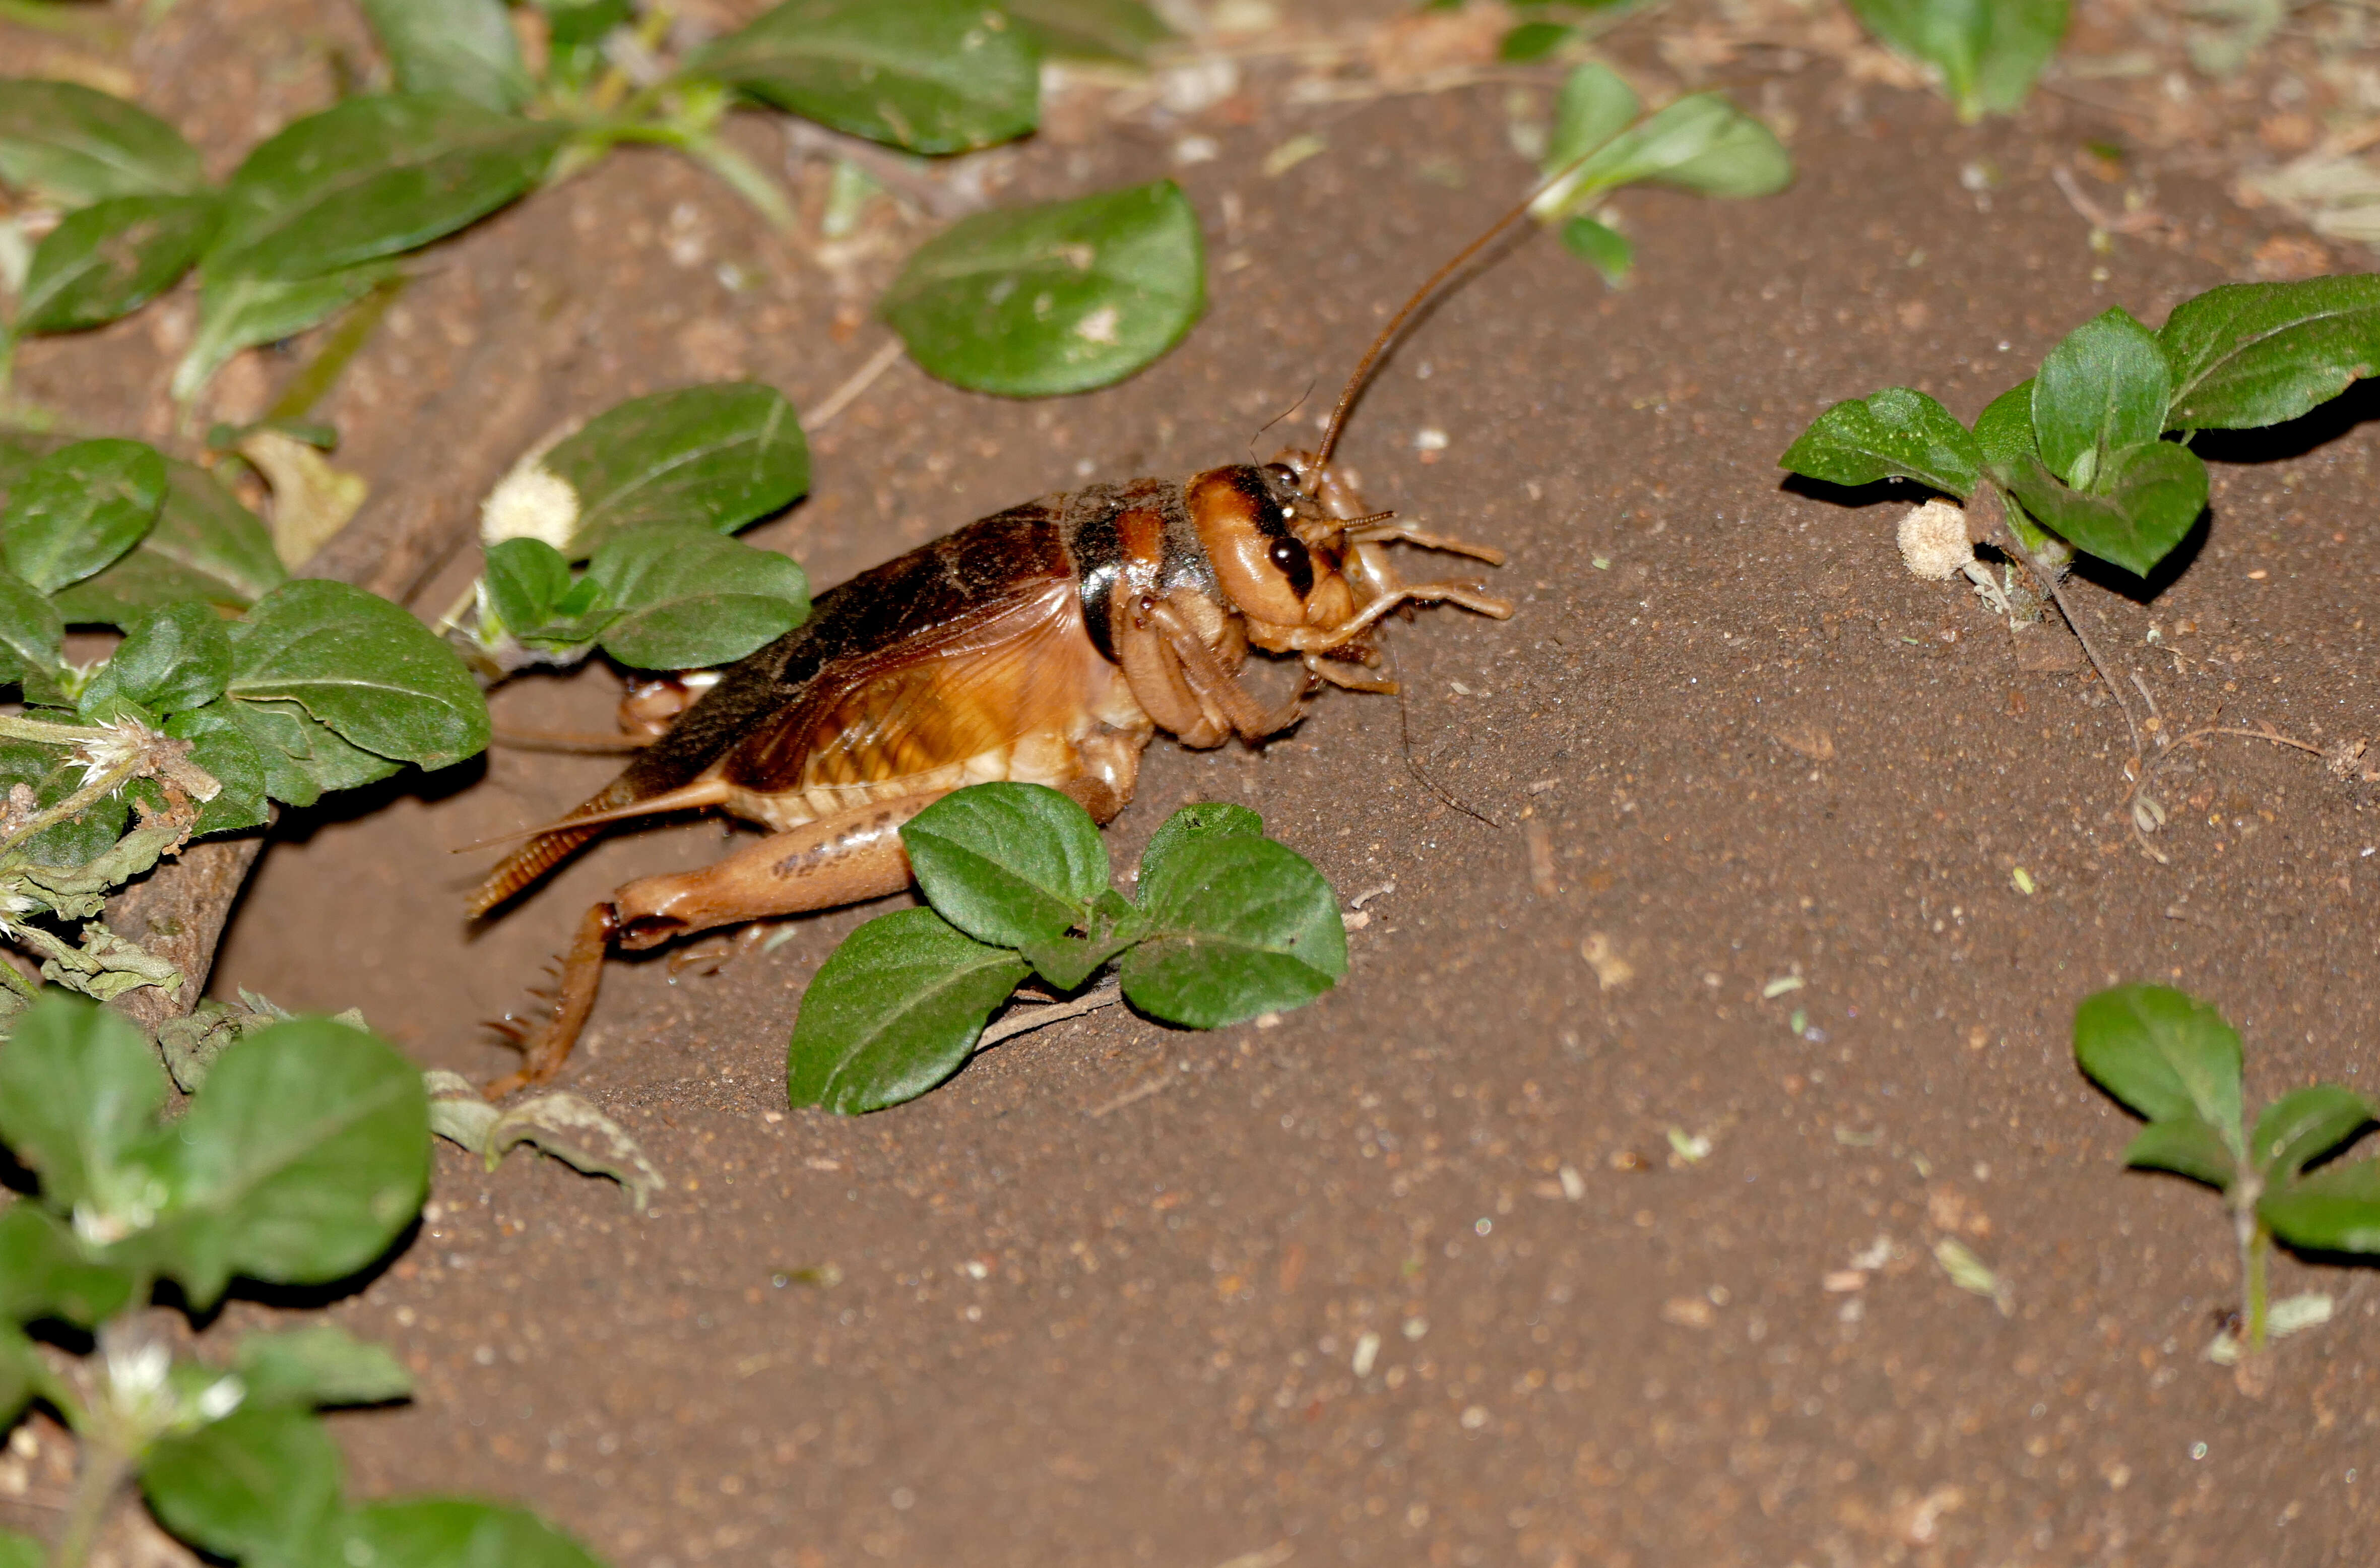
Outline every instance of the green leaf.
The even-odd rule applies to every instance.
[[[89,1329],[123,1309],[130,1299],[136,1283],[128,1270],[90,1262],[65,1223],[32,1201],[19,1198],[0,1210],[0,1329],[52,1318]],[[10,1414],[5,1391],[0,1389],[0,1427],[5,1427]]]
[[[1823,413],[1779,459],[1780,468],[1828,482],[1856,487],[1892,478],[1905,478],[1962,498],[1971,495],[1979,480],[1983,455],[1976,439],[1934,398],[1911,389],[1894,386],[1867,397],[1837,403]]]
[[[1096,824],[1085,808],[1054,789],[1036,784],[986,783],[946,795],[899,829],[916,879],[934,909],[959,930],[980,942],[1011,947],[1056,940],[1085,921],[1091,901],[1109,888],[1109,859]]]
[[[0,78],[0,182],[27,188],[66,206],[80,206],[122,196],[188,194],[202,188],[205,177],[198,152],[172,127],[126,100],[67,81]]]
[[[291,699],[353,744],[378,755],[434,770],[476,754],[488,745],[489,722],[480,690],[451,649],[404,609],[360,590],[327,580],[303,579],[285,584],[261,600],[233,632],[234,669],[227,692],[243,700]]]
[[[212,265],[202,266],[200,315],[192,343],[175,371],[169,390],[176,400],[187,402],[195,397],[225,362],[247,348],[297,335],[364,297],[395,273],[393,262],[374,261],[313,277],[288,279],[227,273]]]
[[[678,527],[650,526],[616,534],[591,558],[588,574],[609,603],[627,612],[602,631],[600,644],[616,660],[642,670],[676,670],[727,663],[751,653],[802,623],[808,614],[808,579],[792,558],[731,539]]]
[[[1140,0],[1004,0],[1001,8],[1037,43],[1048,57],[1146,64],[1151,49],[1175,36],[1172,29]]]
[[[2269,1103],[2259,1116],[2250,1138],[2248,1154],[2271,1187],[2295,1179],[2307,1164],[2332,1152],[2374,1118],[2374,1107],[2365,1097],[2337,1084],[2322,1084],[2297,1089]]]
[[[926,154],[963,152],[1023,136],[1035,128],[1038,119],[1039,58],[1035,35],[981,0],[909,0],[893,6],[878,0],[789,0],[710,45],[689,61],[689,71],[724,80],[757,98],[838,130]]]
[[[1973,122],[1986,111],[2010,113],[2022,104],[2034,80],[2063,38],[2069,19],[2067,0],[1849,0],[1852,11],[1874,36],[1903,55],[1940,69],[1945,90],[1963,121]]]
[[[38,1352],[14,1324],[0,1319],[0,1428],[9,1428],[38,1389],[42,1370]],[[44,1568],[49,1559],[45,1547],[27,1538],[0,1528],[0,1568]]]
[[[170,287],[195,261],[214,232],[220,207],[212,196],[132,196],[109,199],[69,213],[34,249],[22,290],[16,322],[18,334],[55,334],[99,326],[130,312]]]
[[[338,1562],[322,1550],[339,1514],[344,1469],[338,1449],[320,1419],[305,1409],[246,1405],[192,1432],[166,1437],[152,1446],[140,1467],[141,1488],[159,1522],[176,1537],[218,1557],[245,1560],[262,1568],[296,1568],[299,1564]]]
[[[1196,842],[1214,837],[1263,837],[1262,816],[1248,808],[1227,802],[1206,801],[1184,804],[1159,827],[1145,848],[1135,875],[1136,882],[1145,882],[1152,869]]]
[[[105,569],[59,592],[53,601],[68,624],[100,623],[128,627],[145,612],[182,600],[195,600],[229,614],[243,610],[288,578],[264,524],[229,494],[206,470],[171,459],[166,464],[166,492],[157,521],[137,547]]]
[[[1541,168],[1548,177],[1557,174],[1626,130],[1641,113],[1641,101],[1633,88],[1608,66],[1597,60],[1579,65],[1566,79],[1557,103],[1556,117]],[[1567,192],[1558,188],[1536,204],[1540,216],[1551,215],[1560,209]]]
[[[250,1405],[290,1404],[304,1408],[379,1404],[407,1398],[413,1386],[409,1373],[385,1346],[358,1340],[334,1324],[320,1323],[284,1331],[249,1333],[239,1342],[234,1361]]]
[[[2176,429],[2237,429],[2267,426],[2298,418],[2380,368],[2380,275],[2367,273],[2289,282],[2220,286],[2178,306],[2156,335],[2170,366],[2174,389],[2168,421]]]
[[[361,0],[366,18],[390,61],[399,88],[407,93],[448,93],[494,111],[518,110],[534,91],[502,0]]]
[[[206,605],[184,601],[152,611],[134,623],[115,652],[86,686],[79,708],[86,715],[98,711],[105,702],[120,698],[164,715],[199,709],[223,695],[232,669],[231,643],[221,616]]]
[[[525,1511],[468,1500],[419,1498],[367,1504],[350,1511],[337,1525],[334,1543],[320,1561],[327,1563],[369,1564],[370,1568],[602,1568],[601,1563],[575,1540]]]
[[[2239,1169],[2232,1152],[2216,1128],[2195,1114],[2150,1122],[2127,1148],[2122,1158],[2128,1166],[2173,1172],[2228,1192]]]
[[[231,711],[238,704],[220,701],[173,715],[164,725],[167,735],[194,743],[189,760],[215,779],[220,790],[213,799],[203,804],[192,831],[195,836],[242,830],[266,822],[269,772],[265,757]]]
[[[1083,391],[1122,380],[1161,356],[1184,335],[1205,307],[1204,252],[1196,214],[1177,186],[1164,181],[1076,200],[985,213],[964,220],[914,252],[879,308],[926,371],[961,387],[1014,396],[1049,395]]]
[[[253,151],[225,186],[224,225],[204,265],[209,277],[310,279],[419,248],[517,199],[542,176],[567,130],[559,124],[520,119],[444,93],[402,93],[356,97],[294,123]]]
[[[51,991],[11,1022],[9,1039],[0,1048],[0,1136],[21,1163],[41,1177],[44,1201],[59,1212],[105,1207],[121,1193],[128,1152],[147,1138],[168,1095],[167,1082],[154,1052],[128,1021],[81,1000]]]
[[[128,809],[125,796],[118,794],[103,797],[74,818],[55,824],[15,846],[14,853],[35,865],[53,868],[71,868],[84,865],[107,851],[123,833]],[[83,771],[59,749],[28,742],[0,742],[0,793],[19,781],[33,788],[37,806],[46,808],[56,805],[77,791],[83,781]]]
[[[1633,245],[1624,236],[1594,219],[1579,216],[1567,219],[1559,233],[1564,247],[1594,267],[1609,285],[1616,287],[1625,281],[1633,267]]]
[[[503,628],[517,638],[531,635],[552,621],[556,607],[573,585],[568,563],[557,550],[541,541],[524,537],[502,541],[486,551],[483,574],[488,603]]]
[[[2235,1159],[2246,1157],[2240,1124],[2240,1041],[2216,1009],[2169,987],[2136,984],[2103,991],[2085,999],[2078,1007],[2074,1027],[2075,1054],[2081,1069],[2117,1099],[2153,1123],[2195,1118],[2212,1124]]]
[[[2018,468],[2026,457],[2038,456],[2039,447],[2034,432],[2032,409],[2035,381],[2029,379],[1995,398],[1977,418],[1973,433],[1984,465],[1995,468]]]
[[[1508,30],[1500,41],[1498,49],[1499,58],[1509,63],[1532,63],[1548,58],[1570,42],[1576,30],[1572,26],[1541,20],[1522,23]]]
[[[1346,970],[1344,925],[1330,885],[1305,859],[1274,841],[1233,833],[1199,835],[1145,865],[1140,884],[1142,908],[1152,933],[1124,957],[1120,973],[1123,992],[1134,1006],[1168,1021],[1206,1029],[1305,1004],[1328,990]]]
[[[2046,356],[2034,383],[2032,413],[2042,461],[2068,485],[2097,494],[2109,493],[2102,480],[2109,473],[2115,454],[2155,441],[2163,431],[2171,387],[2170,371],[2155,336],[2119,307],[2114,307],[2070,334]]]
[[[2293,1247],[2306,1250],[2380,1254],[2380,1161],[2365,1161],[2349,1164],[2334,1164],[2281,1191],[2269,1193],[2258,1204],[2258,1214],[2276,1236]]]
[[[634,399],[605,411],[545,455],[540,465],[568,482],[580,499],[578,523],[565,549],[569,559],[582,560],[620,531],[653,523],[701,527],[727,534],[788,505],[808,488],[808,453],[796,413],[775,388],[750,383],[724,383],[685,387]]]
[[[118,439],[76,442],[41,459],[11,487],[5,513],[0,513],[0,545],[10,571],[47,594],[93,574],[131,549],[155,522],[164,497],[165,476],[163,457],[143,443]]]
[[[1639,181],[1664,184],[1715,197],[1747,198],[1770,194],[1784,188],[1793,176],[1791,156],[1764,124],[1740,109],[1721,92],[1705,92],[1681,98],[1612,139],[1532,204],[1542,219],[1575,210],[1606,190]]]
[[[324,793],[357,788],[394,774],[403,764],[350,744],[294,702],[261,702],[227,699],[200,711],[225,716],[249,743],[262,769],[262,788],[272,798],[300,807],[313,804]]]
[[[943,1082],[966,1061],[990,1014],[1026,976],[1029,966],[1012,951],[974,942],[930,909],[916,908],[880,917],[860,927],[830,955],[804,994],[787,1052],[788,1100],[795,1107],[818,1106],[841,1114],[858,1114],[911,1100]]]
[[[0,567],[0,684],[22,681],[27,675],[39,671],[55,671],[59,668],[65,625],[56,607],[35,588],[12,572]]]
[[[2023,468],[2002,479],[2035,520],[2082,550],[2145,577],[2188,535],[2208,501],[2208,475],[2201,458],[2178,444],[2153,441],[2113,456],[2110,472],[2099,476],[2090,494],[2061,484],[2039,458],[2028,458]]]
[[[273,1026],[229,1044],[210,1068],[203,1091],[173,1131],[167,1178],[176,1197],[153,1251],[159,1268],[178,1280],[196,1305],[211,1305],[233,1272],[273,1284],[324,1283],[348,1275],[379,1257],[415,1217],[427,1189],[430,1143],[427,1100],[419,1070],[394,1049],[362,1030],[326,1019],[302,1018]]]

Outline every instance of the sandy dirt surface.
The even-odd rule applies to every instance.
[[[1616,293],[1545,237],[1515,245],[1425,320],[1370,391],[1343,446],[1374,503],[1508,549],[1509,624],[1431,610],[1390,638],[1410,701],[1334,694],[1287,740],[1197,755],[1160,739],[1111,845],[1121,867],[1180,800],[1243,801],[1361,906],[1345,985],[1276,1026],[1185,1034],[1112,1010],[1003,1043],[922,1101],[854,1122],[783,1109],[783,1048],[804,983],[866,908],[616,966],[566,1083],[628,1125],[673,1184],[642,1217],[611,1186],[523,1154],[491,1175],[448,1149],[419,1233],[333,1316],[398,1348],[420,1379],[412,1405],[336,1419],[362,1492],[462,1489],[528,1501],[623,1567],[1119,1564],[2344,1564],[2368,1561],[2380,1480],[2380,1286],[2365,1269],[2280,1261],[2274,1289],[2332,1292],[2335,1320],[2284,1346],[2261,1400],[2201,1356],[2239,1295],[2219,1204],[2180,1181],[2119,1170],[2132,1122],[2076,1074],[2067,1031],[2078,999],[2117,979],[2166,980],[2216,1002],[2247,1036],[2252,1100],[2321,1076],[2376,1087],[2380,792],[2278,748],[2228,739],[2168,767],[2159,865],[2123,817],[2125,726],[2089,673],[2033,670],[1971,596],[1908,576],[1890,542],[1901,499],[1781,486],[1776,455],[1829,401],[1907,383],[1970,418],[2081,320],[2119,303],[2148,322],[2215,282],[2369,262],[2232,195],[2204,151],[2164,158],[2106,110],[2045,92],[2020,120],[1962,129],[1937,99],[1774,49],[1695,69],[1787,128],[1802,176],[1788,195],[1740,204],[1633,192],[1619,201],[1643,265]],[[758,533],[830,583],[1001,504],[1085,481],[1259,457],[1326,395],[1409,287],[1526,187],[1509,121],[1545,113],[1547,75],[1305,104],[1259,60],[1237,91],[1192,115],[1086,126],[998,156],[1008,200],[1175,175],[1208,224],[1213,301],[1184,347],[1123,387],[1046,404],[972,396],[898,365],[819,436],[812,497]],[[662,155],[625,155],[438,249],[324,408],[381,504],[455,510],[554,421],[686,380],[750,375],[812,407],[884,341],[864,307],[923,226],[890,217],[836,252],[770,236],[722,187]],[[215,978],[304,1009],[356,1006],[425,1063],[487,1076],[510,1060],[475,1024],[513,1006],[588,902],[631,875],[697,864],[723,844],[708,822],[616,835],[481,932],[458,911],[485,857],[448,850],[551,816],[603,783],[607,761],[500,749],[483,763],[290,821],[249,892]],[[2152,696],[2165,729],[2265,723],[2321,745],[2380,733],[2380,548],[2368,395],[2218,451],[2210,519],[2155,583],[2079,583],[2088,628]],[[301,106],[322,54],[277,43],[276,18],[360,47],[337,9],[186,3],[147,72],[281,46],[285,59],[160,88],[170,113],[223,156]],[[18,388],[94,424],[153,429],[188,298],[87,339],[26,348]],[[525,729],[606,725],[617,682],[601,671],[506,687],[498,722]],[[1611,43],[1648,84],[1682,82],[1657,18]],[[1954,1239],[1998,1273],[2000,1303],[1956,1287],[1934,1256]],[[2108,212],[2156,215],[2098,247],[2058,172]],[[296,359],[259,354],[220,393],[255,405]],[[419,596],[433,614],[474,568],[466,551]],[[1268,155],[1299,134],[1326,150],[1268,176]]]

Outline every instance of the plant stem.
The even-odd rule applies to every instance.
[[[25,740],[43,744],[68,746],[104,738],[107,732],[92,726],[70,725],[31,719],[11,714],[0,714],[0,737]]]
[[[131,1459],[114,1446],[85,1432],[80,1436],[78,1474],[68,1506],[67,1524],[49,1558],[51,1568],[80,1568],[87,1560],[118,1493],[133,1469]]]
[[[137,754],[90,778],[87,783],[57,804],[40,812],[0,839],[0,853],[4,853],[25,840],[56,823],[73,818],[128,782],[139,771],[142,759]]]
[[[2263,1353],[2267,1345],[2268,1293],[2267,1266],[2271,1245],[2270,1233],[2252,1210],[2239,1215],[2238,1227],[2240,1245],[2246,1352],[2251,1355]]]
[[[692,133],[670,125],[633,125],[610,127],[604,134],[612,140],[648,142],[674,148],[706,167],[745,199],[773,227],[781,232],[792,232],[798,221],[781,189],[764,171],[718,138],[708,134]]]

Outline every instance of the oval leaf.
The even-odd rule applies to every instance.
[[[35,671],[55,671],[59,667],[65,624],[53,602],[12,572],[0,567],[0,682],[18,682]]]
[[[211,277],[310,278],[417,248],[464,226],[519,196],[541,176],[566,131],[563,126],[504,115],[452,95],[407,93],[357,97],[294,123],[251,152],[225,188],[225,219],[206,268]]]
[[[2078,1007],[2074,1027],[2075,1055],[2082,1070],[2120,1101],[2154,1123],[2197,1118],[2214,1125],[2235,1158],[2245,1154],[2240,1127],[2240,1038],[2214,1008],[2169,987],[2132,985],[2104,991],[2085,999]]]
[[[1082,807],[1056,790],[1036,784],[987,783],[956,791],[930,806],[899,830],[916,879],[935,910],[961,930],[980,942],[1012,947],[1053,941],[1083,923],[1090,902],[1109,888],[1109,860],[1096,823]]]
[[[1025,135],[1038,124],[1039,50],[1031,30],[1013,24],[1002,8],[974,0],[909,0],[892,6],[877,0],[788,0],[738,31],[716,42],[692,60],[689,69],[730,82],[756,98],[843,131],[926,154],[964,152]]]
[[[321,1545],[338,1513],[344,1483],[340,1453],[321,1420],[306,1411],[282,1406],[244,1406],[197,1431],[164,1438],[143,1457],[140,1472],[143,1490],[160,1523],[182,1539],[222,1558],[268,1564],[339,1562],[321,1554]]]
[[[1002,0],[1002,9],[1038,41],[1045,56],[1145,65],[1151,49],[1175,36],[1172,29],[1141,0]]]
[[[2175,443],[2153,441],[2110,457],[2108,472],[2096,477],[2092,493],[2061,484],[2039,458],[2029,458],[2006,481],[2031,517],[2080,549],[2144,577],[2187,537],[2207,503],[2209,480],[2204,461]]]
[[[1299,855],[1274,841],[1236,834],[1197,837],[1145,869],[1140,887],[1143,913],[1153,934],[1125,955],[1119,973],[1124,994],[1134,1006],[1171,1022],[1206,1029],[1305,1004],[1330,988],[1346,971],[1345,933],[1335,896],[1322,876]]]
[[[137,547],[108,567],[56,594],[55,604],[69,624],[105,624],[127,627],[147,611],[179,601],[195,600],[225,614],[242,611],[288,578],[263,522],[237,501],[205,469],[169,459],[164,499],[156,522]]]
[[[517,637],[531,635],[550,623],[560,602],[573,585],[567,561],[552,546],[540,540],[523,537],[504,540],[486,550],[483,575],[487,605],[504,629]]]
[[[195,836],[246,829],[266,821],[269,772],[264,756],[229,711],[237,704],[219,702],[175,715],[165,724],[167,734],[194,743],[189,760],[214,779],[220,788],[215,797],[203,805],[192,831]]]
[[[489,739],[489,721],[480,690],[452,650],[405,610],[365,591],[340,583],[310,579],[287,583],[259,602],[235,630],[230,695],[247,700],[290,699],[351,743],[381,757],[438,769],[481,751]]]
[[[601,1563],[576,1541],[526,1511],[468,1500],[417,1498],[367,1504],[350,1511],[334,1525],[330,1545],[319,1561],[328,1563],[368,1564],[372,1568],[602,1568]]]
[[[841,1114],[858,1114],[911,1100],[943,1082],[966,1061],[990,1014],[1027,975],[1029,966],[1013,952],[975,942],[929,909],[908,909],[875,918],[853,932],[823,964],[803,998],[787,1053],[788,1098],[792,1106],[818,1106]]]
[[[202,188],[205,180],[199,154],[173,127],[127,101],[70,81],[0,79],[0,182],[29,188],[63,205],[79,206],[123,196],[188,194]]]
[[[367,18],[390,62],[399,88],[407,93],[448,93],[498,112],[516,110],[528,101],[533,91],[503,0],[360,0]]]
[[[126,553],[145,535],[158,516],[166,485],[164,460],[152,448],[135,441],[106,439],[77,443],[61,448],[38,462],[12,486],[5,512],[0,512],[0,545],[10,569],[42,592],[51,592],[95,573]]]
[[[85,714],[101,711],[106,703],[121,698],[159,714],[174,714],[202,707],[223,694],[232,669],[231,641],[221,616],[205,604],[183,601],[148,613],[131,626],[122,644],[85,687],[78,707]]]
[[[325,1019],[305,1018],[274,1025],[228,1046],[211,1066],[203,1092],[175,1128],[170,1158],[176,1201],[171,1220],[189,1245],[161,1258],[191,1289],[195,1282],[176,1265],[191,1265],[199,1295],[212,1299],[203,1286],[233,1272],[271,1283],[322,1283],[350,1274],[380,1256],[418,1213],[428,1182],[431,1136],[421,1073],[391,1047],[363,1031]]]
[[[2330,1153],[2374,1119],[2374,1108],[2366,1098],[2340,1085],[2324,1084],[2300,1088],[2268,1104],[2258,1117],[2249,1143],[2250,1156],[2269,1186],[2277,1187],[2294,1179],[2307,1164]]]
[[[61,333],[97,326],[124,316],[171,286],[192,265],[213,234],[220,208],[212,197],[136,196],[110,199],[69,213],[35,249],[25,281],[16,325],[19,333]]]
[[[1185,334],[1204,309],[1204,253],[1196,214],[1171,179],[1068,201],[978,214],[955,225],[915,251],[879,309],[920,365],[938,377],[968,389],[1025,397],[1078,392],[1121,380],[1161,356]]]
[[[176,369],[170,388],[173,397],[186,402],[195,397],[222,365],[246,348],[290,337],[315,325],[360,298],[395,274],[392,262],[371,262],[315,277],[294,280],[228,274],[211,265],[202,269],[200,318],[191,345]]]
[[[1779,459],[1780,468],[1835,485],[1860,486],[1892,478],[1905,478],[1965,499],[1980,480],[1982,453],[1974,437],[1934,398],[1911,389],[1894,386],[1864,398],[1840,402],[1827,409]]]
[[[1142,853],[1135,881],[1145,881],[1152,869],[1198,841],[1211,837],[1263,837],[1262,816],[1248,808],[1227,802],[1202,801],[1184,804],[1158,828]]]
[[[2380,275],[2360,274],[2289,282],[2220,286],[2178,306],[2156,335],[2171,369],[2174,388],[2168,422],[2175,429],[2253,429],[2298,418],[2380,368]]]
[[[565,550],[569,558],[582,560],[622,530],[649,524],[695,526],[729,533],[789,504],[808,488],[808,452],[796,413],[774,387],[728,382],[674,389],[631,400],[604,412],[543,456],[541,466],[569,483],[579,498],[579,519]]]
[[[2153,442],[2164,432],[2172,376],[2155,335],[2118,306],[2068,334],[2044,360],[2033,385],[2033,421],[2042,460],[2060,480],[2076,488],[2104,494],[2115,454]]]
[[[2258,1205],[2258,1213],[2276,1236],[2293,1247],[2308,1250],[2380,1254],[2380,1161],[2365,1161],[2349,1164],[2334,1164],[2280,1192],[2268,1194]]]
[[[117,1183],[128,1152],[148,1136],[167,1096],[167,1084],[154,1052],[121,1016],[60,992],[51,991],[13,1021],[6,1043],[0,1046],[0,1136],[19,1161],[41,1176],[44,1200],[62,1212],[104,1198]]]
[[[2212,1124],[2194,1115],[2150,1122],[2126,1149],[2123,1158],[2128,1166],[2173,1172],[2227,1191],[2237,1176],[2238,1165],[2221,1136]]]
[[[601,633],[600,643],[613,658],[642,670],[681,670],[732,662],[771,642],[808,618],[808,578],[791,558],[722,537],[680,528],[650,527],[617,535],[590,560],[588,577],[599,584],[607,602],[626,612]]]
[[[88,1329],[124,1309],[136,1285],[129,1270],[90,1262],[67,1224],[31,1200],[19,1200],[0,1210],[0,1334],[18,1326],[55,1319]],[[5,1372],[0,1372],[0,1422],[14,1415],[5,1387]]]
[[[248,1404],[290,1404],[304,1408],[376,1404],[405,1398],[411,1391],[411,1377],[385,1346],[358,1340],[335,1324],[320,1323],[288,1331],[248,1333],[239,1343],[234,1362],[245,1386]]]

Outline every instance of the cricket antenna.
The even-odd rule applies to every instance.
[[[1415,292],[1378,334],[1349,378],[1334,407],[1305,480],[1310,494],[1318,487],[1342,430],[1379,360],[1423,306],[1433,298],[1442,285],[1528,213],[1541,197],[1569,178],[1592,156],[1591,152],[1575,159],[1535,187],[1524,199],[1448,261]]]

